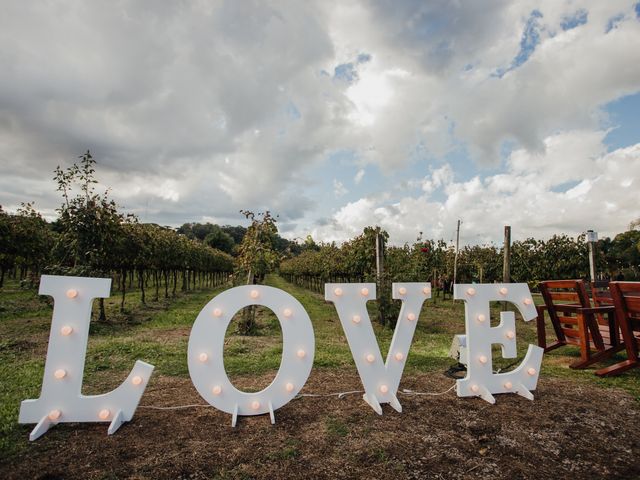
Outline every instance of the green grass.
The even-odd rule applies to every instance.
[[[137,359],[156,365],[154,376],[173,376],[188,378],[186,353],[191,326],[206,303],[224,288],[183,293],[171,301],[148,302],[146,307],[140,306],[140,292],[129,292],[124,315],[119,312],[119,295],[105,301],[109,322],[102,324],[92,321],[85,368],[84,394],[102,393],[117,386],[125,378]],[[50,301],[33,290],[19,289],[17,284],[9,282],[0,293],[0,458],[15,454],[26,444],[23,440],[33,426],[16,424],[21,400],[38,397],[43,374],[52,310]],[[462,303],[437,299],[425,302],[406,364],[405,376],[427,371],[439,375],[455,362],[447,355],[453,335],[464,332],[464,307]],[[238,335],[235,319],[226,332],[224,363],[230,377],[275,373],[280,364],[282,351],[282,334],[276,315],[266,308],[257,308],[258,327],[255,336],[245,337]],[[324,301],[323,296],[290,284],[280,277],[273,275],[267,278],[267,284],[287,291],[302,303],[313,323],[316,342],[314,368],[356,368],[334,306]],[[623,388],[640,400],[640,368],[617,377],[604,379],[596,378],[592,369],[574,371],[567,366],[579,356],[578,347],[565,347],[546,354],[541,375],[562,378],[590,385]],[[518,358],[523,358],[529,343],[536,343],[535,322],[526,323],[517,318]],[[383,356],[387,353],[393,334],[392,330],[373,323]],[[348,434],[350,428],[337,419],[329,418],[325,426],[331,434],[339,438]],[[498,347],[494,352],[494,366],[499,369],[513,364],[516,359],[501,359]],[[284,456],[293,459],[297,454],[296,445],[290,445]],[[499,318],[500,304],[492,306],[492,323]],[[369,304],[373,319],[375,307]]]

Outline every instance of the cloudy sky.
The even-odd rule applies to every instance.
[[[382,225],[396,244],[415,240],[421,230],[427,238],[453,239],[457,219],[462,219],[462,243],[500,242],[504,224],[512,225],[514,238],[545,237],[562,232],[574,235],[591,228],[603,236],[622,231],[640,215],[640,4],[637,0],[455,1],[181,1],[0,1],[0,205],[9,212],[29,200],[50,219],[61,201],[52,178],[55,165],[67,166],[89,148],[98,162],[98,177],[121,205],[144,221],[176,226],[188,221],[239,224],[239,209],[270,210],[279,215],[280,233],[289,238],[312,236],[317,240],[341,241],[359,233],[365,225]]]

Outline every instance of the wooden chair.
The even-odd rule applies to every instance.
[[[615,306],[616,318],[618,324],[621,332],[623,341],[622,343],[627,353],[627,360],[615,364],[597,371],[596,374],[600,376],[616,375],[639,365],[640,361],[638,357],[640,348],[640,282],[611,282],[610,287],[611,297]]]
[[[610,356],[623,348],[619,335],[614,313],[616,309],[611,305],[592,306],[583,280],[542,281],[539,285],[545,304],[537,307],[538,311],[537,328],[539,346],[543,348],[545,352],[567,345],[576,345],[580,347],[580,359],[569,366],[575,369],[585,368],[594,363]],[[548,313],[557,341],[547,346],[544,312]]]

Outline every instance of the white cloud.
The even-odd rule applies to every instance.
[[[462,242],[474,244],[499,239],[504,225],[512,225],[514,239],[522,239],[527,237],[546,238],[558,233],[578,234],[589,229],[600,231],[602,236],[624,231],[629,223],[639,216],[640,190],[633,188],[634,180],[640,178],[640,143],[608,153],[604,152],[600,142],[594,142],[593,132],[570,132],[545,139],[547,154],[518,152],[512,154],[507,172],[482,178],[478,176],[464,182],[456,182],[447,164],[423,179],[424,193],[418,197],[406,196],[389,201],[371,198],[365,198],[346,204],[334,214],[331,222],[312,231],[315,239],[327,241],[343,241],[362,231],[367,225],[379,225],[388,230],[393,243],[413,242],[421,230],[427,238],[450,240],[457,218],[463,219]],[[574,156],[563,159],[563,168],[560,173],[552,167],[558,160],[558,155],[576,144],[589,145],[581,150],[582,157]],[[432,198],[433,185],[441,185],[447,193],[446,201]],[[563,191],[557,187],[577,178],[582,178],[577,184]],[[599,132],[600,140],[605,132]]]
[[[344,187],[343,183],[337,180],[338,179],[333,179],[333,184],[334,194],[337,198],[343,196],[348,193],[348,190]]]
[[[633,12],[634,0],[599,1],[573,0],[454,2],[327,1],[142,3],[130,1],[49,3],[4,1],[0,27],[0,203],[10,208],[33,198],[41,209],[50,212],[60,203],[50,178],[56,165],[67,165],[89,147],[99,161],[100,177],[124,206],[135,212],[152,211],[150,220],[173,224],[206,218],[237,222],[239,208],[270,209],[304,229],[336,207],[335,222],[317,233],[325,238],[342,238],[357,225],[381,220],[405,239],[414,239],[413,228],[443,236],[457,215],[465,217],[465,228],[486,233],[498,228],[490,222],[518,221],[523,230],[544,234],[564,224],[545,213],[555,201],[588,204],[594,195],[620,218],[638,210],[619,198],[602,198],[603,185],[614,188],[602,163],[614,168],[623,150],[607,154],[601,140],[608,121],[602,109],[607,102],[640,90],[640,24]],[[308,174],[326,169],[332,152],[354,151],[355,183],[374,200],[369,214],[358,201],[338,207],[308,193],[323,180]],[[407,184],[423,189],[414,197],[380,200],[389,190],[368,171],[391,175],[421,161],[428,176]],[[484,179],[479,172],[459,172],[444,156],[466,149],[481,164],[501,169]],[[518,62],[522,38],[535,8],[541,13],[533,30],[538,39],[525,61]],[[588,13],[586,24],[563,32],[560,22],[582,9]],[[574,230],[588,219],[564,205],[560,216]],[[356,74],[351,81],[334,80],[335,67],[351,63]],[[349,179],[333,171],[335,196],[345,195]],[[637,187],[624,173],[610,197]],[[500,149],[506,139],[516,146],[505,165],[500,165]],[[630,219],[601,218],[605,229]],[[623,12],[617,27],[607,32],[610,20]],[[403,220],[399,214],[417,216],[415,221]],[[370,55],[369,61],[357,62],[360,54]],[[555,191],[568,181],[568,192]],[[352,218],[349,228],[339,219]],[[504,207],[505,198],[517,207]]]

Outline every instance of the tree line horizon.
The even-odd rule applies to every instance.
[[[266,274],[277,271],[288,280],[317,291],[321,284],[338,280],[359,281],[376,281],[375,237],[379,235],[387,242],[389,234],[378,226],[366,227],[361,234],[341,244],[317,242],[309,235],[300,243],[280,237],[277,226],[277,217],[268,212],[239,211],[250,223],[248,227],[195,222],[188,222],[175,229],[152,223],[140,223],[135,215],[124,212],[109,196],[109,191],[96,192],[95,161],[88,151],[66,170],[56,167],[54,179],[62,198],[57,220],[47,222],[31,203],[25,203],[13,214],[0,209],[0,289],[7,273],[27,286],[35,286],[41,273],[110,277],[122,296],[122,309],[127,289],[136,284],[142,291],[142,303],[146,302],[149,295],[155,300],[197,287],[214,287],[231,280],[235,283],[262,283]],[[589,278],[588,248],[584,233],[574,237],[560,233],[546,240],[531,238],[511,242],[511,277],[513,282],[526,282],[533,288],[543,279]],[[423,240],[421,232],[414,243],[400,246],[386,245],[384,251],[385,281],[432,281],[437,289],[441,280],[452,278],[455,247],[443,240]],[[604,237],[596,243],[597,278],[640,279],[640,230],[632,229],[612,237]],[[459,249],[457,277],[459,283],[502,281],[502,247],[491,245],[466,245]],[[100,317],[105,318],[102,304]]]

